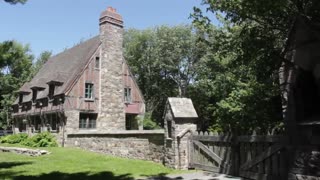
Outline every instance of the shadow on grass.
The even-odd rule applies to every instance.
[[[0,169],[7,169],[17,166],[25,165],[30,164],[32,164],[32,162],[0,162]]]
[[[138,178],[138,180],[183,180],[183,178],[181,177],[177,177],[173,178],[167,177],[167,174],[165,173],[161,173],[157,175],[148,176],[146,175],[142,175],[146,178]]]
[[[95,173],[85,172],[71,173],[57,172],[51,172],[47,174],[33,175],[22,175],[23,171],[19,172],[15,171],[11,171],[10,169],[16,166],[21,166],[29,164],[32,164],[32,162],[0,162],[0,179],[24,180],[133,180],[135,179],[131,177],[131,174],[115,175],[111,172],[106,171],[104,172]]]
[[[20,173],[23,173],[23,171],[18,171],[20,172],[15,171],[11,171],[10,169],[16,166],[21,166],[29,164],[32,164],[32,162],[0,162],[0,179],[12,179],[13,175],[16,175]]]
[[[15,180],[133,180],[135,179],[131,177],[130,174],[126,174],[117,176],[115,175],[111,172],[102,172],[93,174],[88,172],[71,173],[55,172],[50,172],[52,173],[37,175],[39,176],[21,176],[23,175],[13,176],[12,179]]]

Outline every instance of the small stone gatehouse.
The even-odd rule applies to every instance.
[[[45,131],[49,131],[56,134],[60,143],[63,145],[68,134],[85,131],[94,132],[106,132],[118,130],[141,130],[142,122],[141,121],[145,111],[145,107],[142,95],[134,79],[126,62],[123,57],[123,21],[121,15],[118,14],[114,8],[110,7],[101,13],[99,21],[100,34],[65,51],[50,58],[30,82],[25,83],[18,91],[19,96],[13,106],[13,128],[15,133],[24,132],[31,134]]]

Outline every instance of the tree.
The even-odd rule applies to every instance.
[[[195,70],[200,55],[201,57],[200,49],[197,47],[196,36],[191,26],[176,26],[172,27],[164,26],[160,26],[155,29],[155,44],[154,52],[156,56],[155,59],[159,68],[161,69],[160,75],[174,82],[178,92],[178,97],[185,97],[187,88],[192,80],[194,79],[196,74]]]
[[[204,31],[203,41],[207,43],[209,48],[204,67],[198,80],[197,87],[208,89],[207,98],[211,101],[201,102],[209,107],[207,111],[199,114],[206,115],[212,130],[218,130],[237,131],[241,130],[248,131],[255,129],[266,131],[278,126],[282,121],[281,110],[281,104],[278,71],[280,65],[283,60],[282,52],[285,46],[287,35],[291,27],[293,22],[297,16],[302,16],[312,21],[319,21],[319,1],[313,1],[277,0],[265,1],[261,6],[261,1],[257,0],[224,1],[214,0],[203,0],[202,2],[207,8],[208,13],[213,13],[221,22],[220,27],[216,27],[211,24],[211,20],[201,12],[199,8],[195,8],[192,16],[196,27]]]
[[[1,71],[0,72],[0,110],[1,108],[0,117],[0,127],[3,127],[7,126],[7,117],[10,117],[10,113],[8,116],[8,113],[16,97],[16,93],[19,88],[27,81],[31,78],[33,56],[30,54],[30,50],[28,45],[23,45],[15,41],[6,41],[1,43],[0,44],[0,67]]]
[[[22,4],[26,3],[27,0],[3,0],[8,3],[13,4],[21,3]]]
[[[191,26],[181,25],[172,27],[166,26],[162,26],[150,29],[140,31],[131,29],[126,32],[124,43],[125,51],[124,55],[137,79],[139,86],[142,90],[146,102],[147,112],[151,113],[153,118],[162,123],[162,117],[165,103],[168,97],[185,96],[189,87],[196,75],[195,69],[203,51],[196,41],[197,34]]]
[[[36,75],[41,68],[50,58],[52,54],[52,52],[50,51],[43,51],[37,59],[37,60],[33,66],[33,74],[32,76]]]

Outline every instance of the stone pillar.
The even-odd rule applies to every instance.
[[[61,120],[62,128],[63,128],[64,125],[65,131],[69,134],[71,134],[77,132],[79,129],[79,111],[75,110],[71,110],[69,111],[65,111],[63,116],[62,114],[61,116]],[[61,133],[63,130],[63,129],[61,129]],[[64,123],[66,124],[62,124],[62,122]]]
[[[100,18],[99,22],[100,28],[101,52],[101,68],[100,72],[101,74],[101,111],[97,123],[97,127],[101,130],[125,130],[125,116],[123,88],[123,81],[122,76],[123,72],[122,68],[123,60],[123,49],[122,45],[123,41],[123,23],[121,15],[117,13],[115,9],[109,6],[106,11],[102,12]]]
[[[164,162],[166,166],[177,169],[188,169],[189,165],[189,140],[192,133],[196,131],[197,126],[196,125],[197,115],[192,104],[192,100],[185,98],[169,98],[166,106],[164,119],[165,133],[165,155]]]

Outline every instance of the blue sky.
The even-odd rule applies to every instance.
[[[10,5],[0,0],[0,18],[1,22],[0,29],[0,42],[7,40],[16,40],[24,44],[29,44],[33,54],[38,55],[45,50],[50,50],[55,54],[73,46],[82,40],[85,40],[98,34],[98,20],[100,13],[109,6],[116,8],[119,13],[123,16],[125,27],[126,29],[130,28],[143,29],[165,24],[167,25],[190,24],[192,20],[188,18],[194,6],[200,6],[202,0],[76,0],[30,0],[24,5]]]

